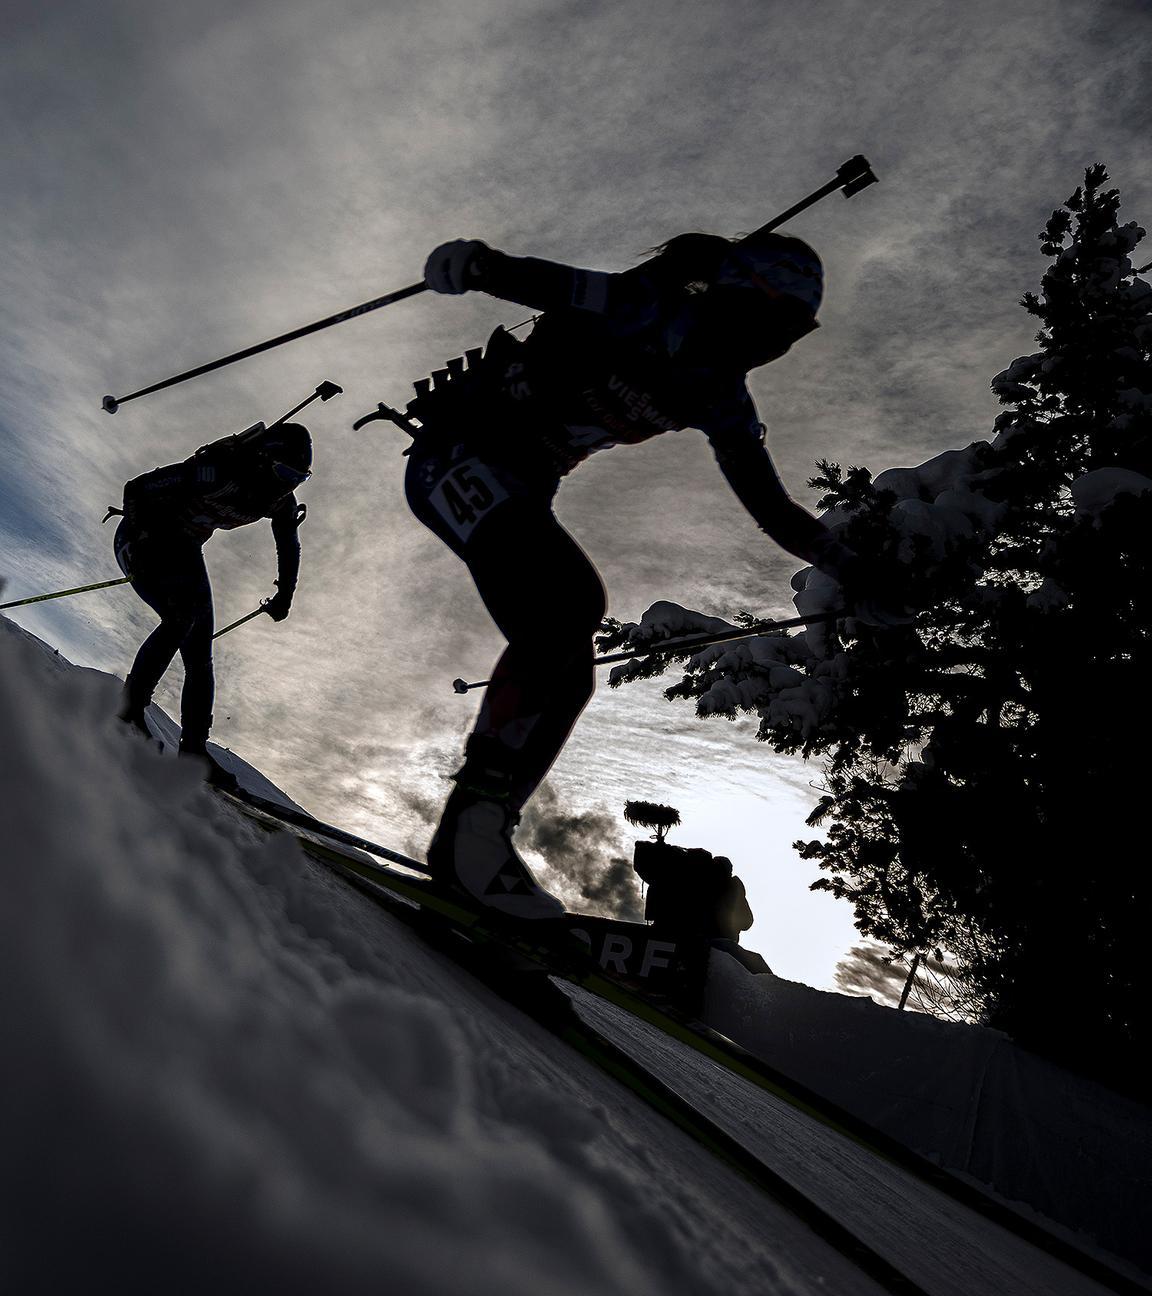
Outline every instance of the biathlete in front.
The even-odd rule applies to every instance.
[[[421,424],[410,452],[405,491],[414,514],[464,560],[491,615],[506,639],[428,855],[434,875],[498,910],[528,919],[560,916],[562,904],[541,887],[515,849],[512,836],[523,807],[553,763],[594,688],[594,637],[605,612],[605,591],[595,567],[553,513],[552,502],[561,478],[594,452],[690,426],[702,430],[711,443],[721,471],[751,516],[778,545],[854,590],[869,585],[867,564],[786,493],[764,443],[764,430],[746,386],[747,371],[778,358],[815,327],[824,284],[821,263],[812,249],[798,239],[773,233],[745,243],[707,234],[683,234],[663,246],[651,259],[624,273],[607,273],[505,254],[468,239],[435,248],[425,267],[425,284],[441,294],[479,290],[543,313],[522,343],[498,329],[480,362],[419,393],[407,409]]]

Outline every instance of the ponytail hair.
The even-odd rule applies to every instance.
[[[669,286],[686,286],[693,283],[706,284],[712,280],[737,240],[718,235],[699,232],[686,232],[678,235],[648,250],[643,265],[646,272]]]

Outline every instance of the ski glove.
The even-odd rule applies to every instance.
[[[477,240],[455,240],[438,246],[429,256],[424,267],[424,278],[426,286],[434,292],[457,295],[478,287],[483,270],[483,263],[490,250],[486,244]]]
[[[289,614],[293,597],[293,591],[280,590],[264,605],[263,610],[276,622],[284,621]]]

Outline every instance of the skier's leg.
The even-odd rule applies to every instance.
[[[195,578],[189,572],[187,606],[194,611],[193,619],[180,645],[180,651],[184,668],[184,680],[181,698],[181,747],[186,750],[204,751],[212,723],[215,687],[212,642],[214,626],[214,613],[211,588],[202,555],[200,555]]]
[[[191,623],[179,646],[184,668],[184,680],[181,697],[181,734],[179,752],[181,756],[197,759],[204,763],[204,775],[208,782],[227,791],[238,791],[239,785],[235,775],[218,763],[207,750],[207,743],[212,724],[215,689],[213,650],[214,613],[211,587],[202,555],[198,550],[196,565],[187,565],[185,587],[185,605],[192,613]]]
[[[194,620],[183,594],[183,570],[188,560],[185,546],[173,546],[150,537],[134,536],[122,522],[115,540],[115,556],[122,570],[130,577],[133,590],[160,618],[160,623],[139,647],[126,681],[120,719],[148,734],[144,714],[161,679],[178,651]]]
[[[492,907],[518,917],[537,919],[561,916],[563,905],[541,888],[511,843],[521,806],[546,773],[592,690],[592,636],[603,614],[604,592],[594,568],[550,512],[557,479],[538,466],[527,474],[485,456],[468,454],[469,446],[440,441],[414,445],[406,477],[406,490],[412,511],[468,564],[484,602],[509,641],[467,747],[467,755],[428,851],[433,873]]]
[[[563,904],[541,887],[511,842],[521,806],[547,772],[592,690],[592,636],[603,615],[605,594],[595,569],[551,513],[548,496],[508,500],[461,549],[486,605],[509,641],[467,746],[466,758],[427,854],[433,873],[494,908],[519,918],[544,919],[562,916]]]
[[[179,648],[185,629],[183,623],[175,619],[162,617],[161,623],[141,644],[125,682],[124,707],[120,717],[140,729],[145,710],[152,700],[155,690]]]
[[[558,478],[538,465],[526,473],[480,455],[468,456],[468,447],[442,443],[414,445],[406,476],[406,491],[413,513],[467,563],[489,612],[508,640],[469,743],[469,761],[500,769],[512,808],[518,812],[550,767],[593,689],[592,637],[603,616],[605,595],[596,569],[553,515],[551,504]]]
[[[537,788],[558,755],[594,688],[593,637],[605,613],[605,596],[602,583],[592,563],[543,502],[514,501],[492,518],[464,555],[484,603],[509,642],[495,669],[468,746],[469,758],[508,771],[510,805],[518,812]]]

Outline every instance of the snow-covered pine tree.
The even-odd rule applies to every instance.
[[[699,715],[758,714],[760,736],[778,750],[826,757],[826,789],[809,822],[827,824],[826,840],[796,844],[829,875],[814,884],[852,902],[861,932],[904,954],[947,950],[982,1019],[1051,1054],[1117,1080],[1152,1037],[1145,1005],[1144,942],[1152,891],[1142,796],[1148,768],[1152,666],[1152,287],[1135,273],[1130,256],[1145,231],[1117,223],[1119,196],[1097,165],[1040,234],[1042,252],[1055,260],[1022,305],[1041,322],[1037,352],[1016,360],[991,383],[1007,410],[996,420],[994,440],[947,452],[914,469],[868,470],[820,464],[825,516],[852,546],[899,566],[921,612],[913,627],[878,631],[853,623],[723,645],[697,653],[667,697],[695,698]],[[844,596],[829,579],[809,569],[793,579],[802,613],[835,607]],[[614,634],[612,642],[652,640],[643,622]],[[619,670],[613,682],[650,672]]]

